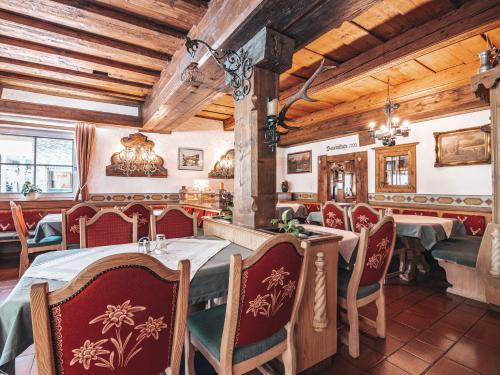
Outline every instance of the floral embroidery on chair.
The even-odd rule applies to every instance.
[[[370,222],[369,218],[368,217],[364,215],[360,215],[358,218],[358,222],[355,225],[357,230],[360,231],[364,228],[371,229],[374,225],[374,223]]]
[[[390,244],[390,242],[389,238],[385,237],[376,245],[377,249],[377,252],[376,252],[369,258],[367,263],[367,267],[375,269],[379,268],[381,264],[384,264],[384,260],[388,253],[388,248]]]
[[[290,275],[290,273],[284,270],[284,266],[277,270],[272,270],[271,274],[260,282],[264,284],[267,283],[267,291],[273,289],[272,292],[264,295],[258,294],[255,299],[249,302],[249,306],[245,313],[247,314],[252,313],[255,318],[258,315],[262,315],[268,318],[275,315],[283,305],[286,298],[292,298],[294,290],[296,289],[296,281],[289,280],[287,284],[284,284],[285,280],[285,277]]]
[[[138,223],[140,226],[148,224],[148,219],[145,217],[140,213],[138,213]]]
[[[96,366],[107,368],[113,371],[118,367],[126,367],[132,358],[139,353],[142,349],[140,345],[142,341],[151,337],[158,341],[159,334],[162,330],[167,328],[167,324],[163,322],[164,318],[163,316],[156,319],[150,316],[144,323],[135,326],[134,313],[146,310],[144,306],[132,306],[129,299],[120,305],[108,305],[104,314],[98,316],[90,321],[89,324],[94,324],[102,321],[103,326],[102,333],[103,335],[114,328],[114,337],[104,338],[96,342],[91,342],[88,338],[80,348],[72,350],[74,356],[69,365],[82,364],[85,370],[89,370],[92,363]],[[130,332],[124,340],[121,335],[121,328],[125,325],[134,326],[134,331]],[[135,344],[127,351],[127,347],[130,342],[135,331],[139,331],[135,340]],[[109,341],[115,348],[109,351],[103,346]],[[115,365],[115,353],[118,358],[118,363]],[[108,355],[108,359],[103,357]]]
[[[325,222],[329,227],[339,227],[343,226],[343,221],[340,217],[339,219],[334,212],[328,212],[327,215]]]

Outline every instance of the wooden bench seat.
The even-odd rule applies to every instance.
[[[476,236],[466,235],[439,242],[432,248],[432,254],[435,259],[440,259],[470,267],[475,268],[482,238]]]
[[[486,300],[484,283],[476,269],[477,262],[481,246],[482,237],[470,235],[466,235],[439,242],[432,249],[432,255],[445,270],[447,280],[452,286],[447,289],[448,292],[469,298],[485,302]]]

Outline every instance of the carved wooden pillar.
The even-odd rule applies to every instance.
[[[472,77],[472,89],[478,97],[490,104],[491,111],[492,157],[493,189],[493,223],[500,223],[500,86],[499,82],[500,78],[500,64],[498,66],[488,71],[476,75]]]
[[[279,94],[279,74],[290,67],[293,50],[293,40],[269,29],[264,28],[256,35],[241,49],[248,51],[254,65],[254,71],[251,80],[251,91],[242,101],[235,101],[235,159],[234,202],[233,223],[254,228],[268,226],[271,219],[275,216],[276,194],[276,153],[269,148],[264,142],[264,133],[266,128],[267,102],[268,97],[276,98]]]

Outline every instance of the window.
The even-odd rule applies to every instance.
[[[403,192],[416,193],[416,143],[393,146],[376,148],[376,192]]]
[[[8,193],[15,194],[20,193],[23,185],[26,181],[30,181],[39,187],[43,193],[72,193],[74,189],[74,148],[72,139],[39,137],[35,136],[22,136],[6,134],[0,134],[0,193]]]

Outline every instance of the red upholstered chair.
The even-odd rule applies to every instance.
[[[61,244],[62,240],[61,236],[52,236],[46,237],[37,242],[29,238],[29,230],[24,219],[22,208],[11,201],[10,203],[12,218],[21,246],[19,276],[21,277],[25,271],[29,266],[29,254],[39,252],[61,249]]]
[[[67,210],[62,210],[62,229],[63,245],[63,249],[67,249],[72,246],[80,246],[80,218],[90,219],[98,212],[98,208],[96,206],[85,203],[80,203]]]
[[[194,208],[189,206],[185,206],[181,207],[189,214],[192,214],[194,212]]]
[[[150,217],[153,212],[151,208],[145,205],[140,203],[135,203],[133,202],[122,208],[122,210],[127,216],[132,217],[135,212],[138,216],[138,238],[147,237],[149,238],[150,230]]]
[[[91,264],[61,289],[49,292],[47,283],[33,285],[31,289],[31,309],[37,366],[39,375],[67,374],[72,375],[88,374],[156,375],[164,371],[168,374],[178,374],[188,307],[190,261],[179,262],[178,270],[168,269],[154,258],[144,254],[135,253],[109,256]]]
[[[242,374],[252,370],[274,358],[282,356],[286,375],[296,374],[296,358],[294,344],[294,328],[304,288],[303,269],[304,252],[301,248],[298,240],[290,234],[280,234],[267,241],[251,256],[243,261],[240,255],[232,255],[230,266],[229,289],[227,305],[222,305],[195,313],[188,317],[188,329],[185,346],[186,374],[194,374],[194,347],[201,352],[219,374]]]
[[[350,221],[351,229],[354,232],[360,233],[363,228],[370,229],[380,221],[382,216],[380,212],[374,209],[370,205],[363,203],[358,203],[353,207],[349,209],[349,217]]]
[[[364,317],[365,322],[375,327],[378,337],[385,338],[386,332],[386,321],[385,304],[384,283],[388,268],[394,249],[396,234],[396,228],[393,217],[388,216],[383,219],[371,229],[362,228],[355,265],[352,271],[339,269],[338,280],[338,295],[340,308],[347,310],[347,319],[349,326],[348,342],[350,355],[356,359],[359,355],[359,321],[358,308],[375,301],[378,310],[376,322]]]
[[[90,219],[80,218],[80,247],[85,248],[123,244],[137,242],[138,217],[135,213],[131,219],[120,210],[108,208],[99,211]]]
[[[445,213],[441,214],[443,218],[453,218],[457,219],[463,223],[468,235],[477,236],[483,236],[486,228],[486,221],[485,216],[481,215],[476,215],[464,213]]]
[[[323,222],[323,226],[333,228],[344,230],[348,230],[348,223],[347,214],[346,210],[341,207],[333,202],[329,201],[324,204],[321,210]]]
[[[199,228],[203,227],[203,217],[205,214],[205,210],[203,209],[195,208],[193,211],[193,215],[195,215],[197,221],[197,225]]]
[[[163,234],[167,238],[176,238],[196,236],[198,228],[196,218],[195,216],[189,214],[181,208],[172,208],[164,210],[159,216],[151,215],[151,228],[152,238],[155,239],[157,234]]]

